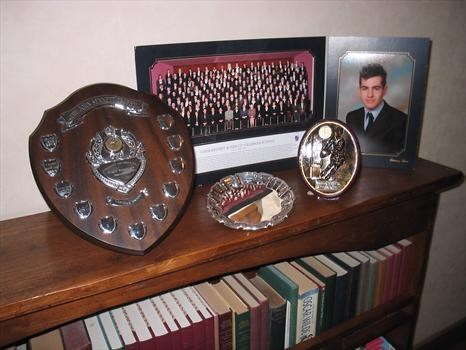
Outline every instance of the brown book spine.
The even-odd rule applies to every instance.
[[[63,343],[65,350],[92,350],[91,343],[90,339],[87,332],[83,320],[78,320],[76,321],[60,327],[60,332],[62,337]]]
[[[232,317],[231,313],[225,313],[227,314],[218,315],[219,321],[219,346],[220,350],[227,350],[232,349],[232,340],[233,335],[232,330],[233,332],[232,325]]]
[[[398,292],[397,290],[398,296],[408,292],[409,286],[409,281],[410,277],[408,274],[409,269],[408,266],[410,259],[411,252],[413,249],[413,244],[409,239],[404,239],[395,244],[402,250],[401,257],[400,279],[398,287]]]

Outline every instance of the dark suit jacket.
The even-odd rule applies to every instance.
[[[404,147],[405,137],[406,133],[407,115],[404,113],[389,105],[386,101],[384,106],[372,126],[367,133],[364,130],[364,107],[350,112],[346,115],[346,122],[357,135],[363,153],[384,154],[398,154]]]

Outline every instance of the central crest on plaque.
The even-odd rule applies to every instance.
[[[95,137],[91,139],[88,151],[86,155],[91,167],[92,171],[96,178],[106,185],[120,192],[125,193],[130,192],[144,172],[146,161],[144,154],[144,148],[142,144],[131,132],[120,129],[118,130],[111,126],[107,126],[103,131],[97,133]]]

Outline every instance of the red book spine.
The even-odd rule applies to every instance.
[[[193,335],[192,343],[192,349],[197,350],[204,350],[206,349],[205,342],[205,328],[204,323],[203,321],[199,322],[195,322],[189,318],[188,314],[187,317],[189,321],[190,321]]]
[[[170,338],[171,348],[174,350],[181,350],[183,349],[181,332],[179,328],[178,330],[169,332]]]
[[[201,318],[202,320],[202,335],[203,337],[201,350],[215,350],[215,321],[213,316],[212,316],[208,318],[204,318],[203,314],[198,310],[196,311]]]
[[[250,308],[250,349],[259,349],[260,339],[260,332],[261,318],[260,309],[261,308],[258,307],[254,308]]]
[[[205,304],[202,297],[198,295],[194,288],[185,288],[185,294],[193,307],[202,324],[202,335],[201,350],[215,350],[216,343],[215,332],[215,319],[213,314]]]
[[[191,350],[193,345],[194,337],[193,326],[191,325],[188,326],[183,328],[181,327],[177,320],[175,320],[180,330],[181,342],[181,349],[184,350]]]
[[[396,252],[392,251],[394,254],[394,264],[393,262],[394,268],[394,274],[391,298],[396,298],[399,294],[399,288],[401,276],[402,262],[402,251]]]
[[[262,350],[266,350],[267,348],[268,341],[269,337],[269,331],[268,327],[269,321],[269,306],[268,301],[264,301],[260,303],[260,311],[261,315],[260,326],[261,324],[260,333],[260,349]]]
[[[153,350],[155,345],[154,346],[153,338],[143,341],[139,340],[139,339],[137,336],[137,334],[135,334],[135,338],[137,339],[137,342],[139,345],[138,349],[141,350]]]
[[[124,346],[125,350],[139,350],[139,347],[138,342],[134,342],[136,343],[129,344],[125,344]]]
[[[405,291],[405,284],[406,264],[406,247],[396,242],[396,246],[401,249],[401,261],[399,275],[399,280],[398,284],[397,295],[402,295]]]
[[[384,285],[383,289],[381,302],[382,304],[390,300],[390,295],[392,294],[393,282],[394,275],[393,262],[393,255],[387,254],[383,249],[379,249],[378,252],[384,256],[386,257],[386,269]]]
[[[149,329],[153,337],[153,350],[160,350],[171,349],[171,343],[170,334],[169,332],[165,334],[161,335],[156,335],[154,331],[149,326]],[[168,331],[168,329],[165,324],[166,329],[167,328]],[[126,346],[125,349],[126,350]]]
[[[384,349],[380,346],[383,345],[383,340],[380,338],[376,338],[368,343],[364,346],[364,350],[375,350]]]
[[[401,258],[401,262],[400,275],[398,288],[397,295],[401,295],[407,292],[409,287],[408,283],[409,279],[408,272],[408,266],[410,258],[410,253],[412,245],[411,241],[405,239],[395,244],[398,248],[402,249]]]
[[[215,320],[213,316],[205,320],[205,324],[206,344],[206,349],[209,350],[215,350]]]

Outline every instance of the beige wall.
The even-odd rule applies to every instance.
[[[419,156],[466,171],[466,77],[465,73],[466,51],[466,7],[464,1],[195,1],[0,1],[1,44],[0,99],[0,219],[7,219],[48,210],[34,182],[29,165],[27,143],[28,137],[40,121],[44,110],[55,105],[75,90],[87,84],[99,82],[112,82],[136,88],[134,53],[133,46],[166,43],[261,38],[329,35],[430,37],[432,41],[431,64]],[[466,278],[463,272],[466,265],[465,212],[465,185],[442,195],[429,264],[428,273],[416,337],[418,342],[466,316]]]

